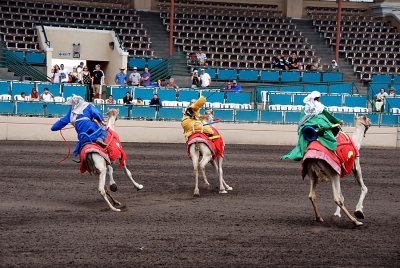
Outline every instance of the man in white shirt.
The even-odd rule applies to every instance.
[[[210,86],[211,82],[211,78],[209,74],[204,72],[206,71],[203,69],[201,69],[202,74],[200,75],[201,85],[202,87],[206,87]]]
[[[60,79],[61,83],[68,83],[69,81],[68,73],[66,69],[64,69],[64,64],[62,64],[61,63],[59,72],[60,76]]]
[[[202,52],[202,49],[199,49],[198,53],[196,53],[196,57],[198,62],[198,65],[203,66],[207,66],[206,60],[207,60],[206,54]]]
[[[129,77],[130,84],[133,86],[139,86],[141,76],[137,71],[137,67],[134,67],[132,72]]]
[[[50,92],[48,88],[44,88],[44,90],[42,94],[40,96],[40,100],[42,100],[44,102],[50,102],[54,100],[54,95],[51,93]]]

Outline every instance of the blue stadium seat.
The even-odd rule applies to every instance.
[[[129,112],[132,106],[133,105],[104,105],[103,111],[103,115],[106,115],[108,111],[108,110],[112,109],[116,109],[120,112],[118,112],[118,116],[121,118],[128,118],[129,116]]]
[[[48,103],[46,109],[47,115],[58,116],[62,116],[66,115],[69,111],[71,107],[70,105],[64,105],[60,103]]]
[[[263,91],[274,92],[279,92],[279,88],[277,87],[272,87],[268,86],[266,87],[256,87],[256,100],[257,102],[261,102],[262,100],[261,92]]]
[[[289,94],[269,94],[269,104],[272,105],[291,105],[292,103],[291,99],[291,95]]]
[[[319,72],[303,72],[302,78],[302,82],[308,82],[317,83],[321,81],[321,73]]]
[[[219,69],[218,74],[218,80],[233,80],[237,79],[237,70],[235,69]]]
[[[20,92],[24,92],[28,95],[29,95],[31,91],[35,86],[35,84],[30,82],[16,82],[12,81],[11,84],[11,94],[12,96],[19,95],[22,93]],[[42,93],[40,92],[39,92],[40,94]]]
[[[199,91],[191,90],[182,90],[182,89],[178,91],[179,96],[178,97],[178,101],[182,102],[183,101],[189,102],[193,99],[198,99],[199,97]]]
[[[202,91],[202,96],[204,96],[207,100],[207,102],[217,102],[224,103],[225,98],[225,94],[224,92]]]
[[[327,85],[321,84],[317,84],[319,85],[305,85],[304,87],[304,91],[306,92],[319,91],[321,93],[327,93],[328,89]]]
[[[14,112],[14,102],[6,101],[0,101],[0,114],[8,114],[6,115],[13,114]]]
[[[63,97],[66,99],[74,94],[80,96],[85,99],[87,99],[87,89],[86,85],[79,85],[67,84],[63,84],[62,87]]]
[[[181,107],[171,107],[165,108],[167,107],[161,107],[159,111],[159,119],[164,120],[175,120],[180,121],[182,118],[183,111]]]
[[[261,111],[260,114],[260,122],[269,123],[283,123],[283,119],[282,112],[274,111]]]
[[[344,106],[351,107],[367,107],[367,98],[364,96],[345,96],[344,103],[343,107]]]
[[[370,83],[369,86],[368,93],[370,97],[374,97],[377,93],[378,94],[381,88],[384,88],[387,93],[390,85],[386,83]]]
[[[110,94],[113,95],[114,100],[122,99],[126,96],[126,92],[129,92],[133,97],[132,88],[128,87],[110,87]]]
[[[151,69],[162,63],[165,60],[158,58],[149,58],[147,61],[147,65],[149,69]]]
[[[324,72],[326,73],[322,73],[322,81],[325,82],[342,82],[343,80],[343,74],[340,72]]]
[[[300,120],[300,118],[301,112],[285,112],[285,123],[292,124],[297,124]]]
[[[128,68],[131,68],[136,67],[141,70],[145,68],[146,64],[147,63],[145,58],[129,58],[128,63]]]
[[[305,105],[303,101],[304,99],[307,95],[303,94],[295,94],[293,97],[293,105]]]
[[[400,108],[400,98],[398,97],[396,98],[386,98],[386,105],[387,111],[389,111],[391,107],[392,108]]]
[[[325,96],[322,96],[321,98],[321,102],[326,106],[342,106],[342,96],[336,95],[329,95]]]
[[[261,71],[260,76],[260,81],[265,82],[279,82],[279,71]]]
[[[0,81],[0,95],[5,94],[10,94],[9,85],[10,84],[6,81]]]
[[[135,99],[138,99],[136,98],[141,97],[142,100],[151,100],[153,98],[154,90],[155,89],[149,88],[135,88],[133,94]]]
[[[381,121],[381,125],[386,126],[399,126],[400,122],[400,117],[399,115],[387,114],[382,114]]]
[[[239,70],[239,80],[242,81],[258,81],[258,73],[260,73],[256,70]]]
[[[338,84],[330,84],[329,87],[329,93],[332,94],[350,94],[354,93],[352,91],[353,86],[352,83],[342,83]]]
[[[176,101],[176,94],[177,94],[175,89],[158,89],[157,92],[158,96],[161,100],[162,101]]]
[[[61,94],[60,84],[44,83],[38,83],[37,86],[38,93],[41,94],[43,93],[44,88],[48,88],[51,93],[55,96],[60,96]],[[28,96],[29,95],[30,91],[29,92],[26,92]]]
[[[281,74],[281,82],[299,82],[300,80],[300,72],[298,71],[282,71]]]
[[[16,105],[16,114],[31,115],[39,115],[43,116],[44,114],[44,103],[40,102],[17,102]]]
[[[394,75],[393,78],[393,83],[400,83],[400,75]]]
[[[304,90],[303,91],[303,86],[296,85],[293,85],[289,86],[284,86],[280,87],[280,90],[283,92],[303,92]]]
[[[28,52],[30,51],[26,52],[26,62],[30,63],[31,64],[41,65],[45,64],[45,53],[41,52]]]
[[[156,110],[154,107],[144,106],[132,106],[131,117],[132,118],[150,119],[153,120],[156,118]]]
[[[233,122],[234,120],[234,116],[233,114],[234,110],[230,109],[214,109],[214,114],[216,119],[217,118],[221,119],[221,121],[229,122]]]
[[[245,104],[250,104],[251,94],[252,93],[246,92],[227,92],[226,94],[227,100],[226,98],[226,103],[230,103]]]
[[[15,57],[16,59],[17,60],[23,62],[25,59],[25,53],[22,51],[16,51],[10,50],[6,50],[6,54],[9,54]]]
[[[258,122],[258,110],[237,110],[236,113],[235,121],[238,122]]]
[[[343,120],[344,124],[347,125],[354,125],[354,118],[355,114],[353,113],[334,113],[334,115],[335,117],[340,119]]]
[[[206,71],[204,72],[209,74],[211,79],[215,79],[217,76],[217,69],[213,68],[209,68],[205,67],[204,70]],[[202,71],[201,73],[201,68],[198,68],[198,74],[201,75]]]
[[[391,83],[393,76],[389,74],[373,74],[371,78],[371,82],[374,83]]]

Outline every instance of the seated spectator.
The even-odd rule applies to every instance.
[[[123,98],[123,104],[132,104],[133,99],[131,95],[130,96],[130,92],[126,92],[126,94]]]
[[[286,56],[282,56],[282,57],[279,64],[282,70],[289,70],[289,64],[290,66],[288,59],[287,60]]]
[[[141,76],[137,71],[137,67],[134,67],[132,72],[129,77],[129,81],[131,86],[139,86],[140,84],[140,80]]]
[[[165,87],[170,88],[177,89],[180,87],[174,82],[174,78],[170,78],[168,84],[167,82],[167,86]]]
[[[106,101],[106,104],[116,104],[116,102],[112,95],[109,95],[109,97]]]
[[[385,89],[383,88],[381,88],[379,93],[377,95],[376,93],[375,106],[377,112],[383,112],[384,110],[384,105],[386,98],[388,95],[385,91]]]
[[[168,83],[166,79],[164,77],[163,79],[159,79],[157,83],[157,86],[160,87],[166,87]]]
[[[395,97],[396,96],[395,89],[396,88],[390,87],[388,96],[391,97]]]
[[[228,82],[226,88],[225,87],[224,91],[232,91],[232,83],[230,82]]]
[[[158,98],[158,94],[154,94],[152,99],[151,100],[149,105],[152,106],[162,107],[162,101]]]
[[[40,99],[40,97],[38,93],[36,88],[33,88],[31,91],[31,93],[29,97],[30,97],[30,101],[39,101]]]
[[[232,83],[232,90],[235,91],[241,91],[242,89],[242,87],[238,84],[236,80],[233,80]]]
[[[341,71],[339,69],[339,67],[337,63],[336,60],[332,60],[331,64],[329,65],[328,70],[330,72],[337,72]]]
[[[139,105],[139,106],[143,105],[143,102],[141,98],[142,97],[138,97],[136,100],[135,105]]]
[[[21,94],[20,95],[23,100],[25,100],[26,96],[26,93],[25,92],[21,92]]]
[[[115,79],[115,83],[121,86],[122,86],[122,87],[127,85],[127,76],[124,71],[126,70],[124,69],[126,68],[122,67],[120,68],[120,72],[116,74]]]
[[[202,51],[201,47],[198,52],[199,53],[196,53],[197,62],[199,66],[206,66],[208,65],[206,61],[207,59],[206,54],[202,52]]]
[[[311,65],[310,70],[311,71],[317,71],[321,72],[323,70],[321,64],[320,66],[320,61],[318,61]]]
[[[40,96],[40,100],[42,100],[44,102],[50,102],[54,100],[54,95],[50,92],[48,88],[44,88],[44,90],[43,92]]]
[[[303,64],[299,63],[299,58],[298,58],[296,53],[294,51],[291,55],[291,56],[288,61],[289,65],[288,66],[289,70],[302,70],[303,68],[302,69],[302,65]]]
[[[281,67],[279,65],[281,57],[280,55],[275,55],[272,60],[272,68],[276,68],[277,69]]]
[[[150,73],[148,68],[146,66],[144,70],[144,71],[141,75],[140,81],[142,86],[149,87],[151,84],[151,73]]]
[[[192,88],[196,88],[201,85],[201,80],[198,74],[198,71],[196,70],[194,70],[191,78]]]

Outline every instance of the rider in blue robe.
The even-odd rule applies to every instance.
[[[62,118],[57,121],[51,128],[52,131],[60,130],[70,123],[74,126],[76,131],[78,135],[78,141],[75,148],[74,153],[75,156],[79,155],[80,151],[86,144],[90,144],[95,142],[104,148],[107,145],[103,142],[107,135],[107,131],[102,128],[104,127],[93,120],[96,119],[99,123],[104,124],[104,120],[102,115],[97,109],[94,105],[84,101],[82,97],[73,95],[66,103],[72,105],[70,111]]]

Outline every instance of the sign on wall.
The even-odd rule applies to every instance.
[[[74,42],[73,47],[73,58],[80,58],[80,43],[76,44]]]
[[[60,57],[65,57],[70,58],[71,56],[71,52],[61,51],[58,53],[59,58]]]

